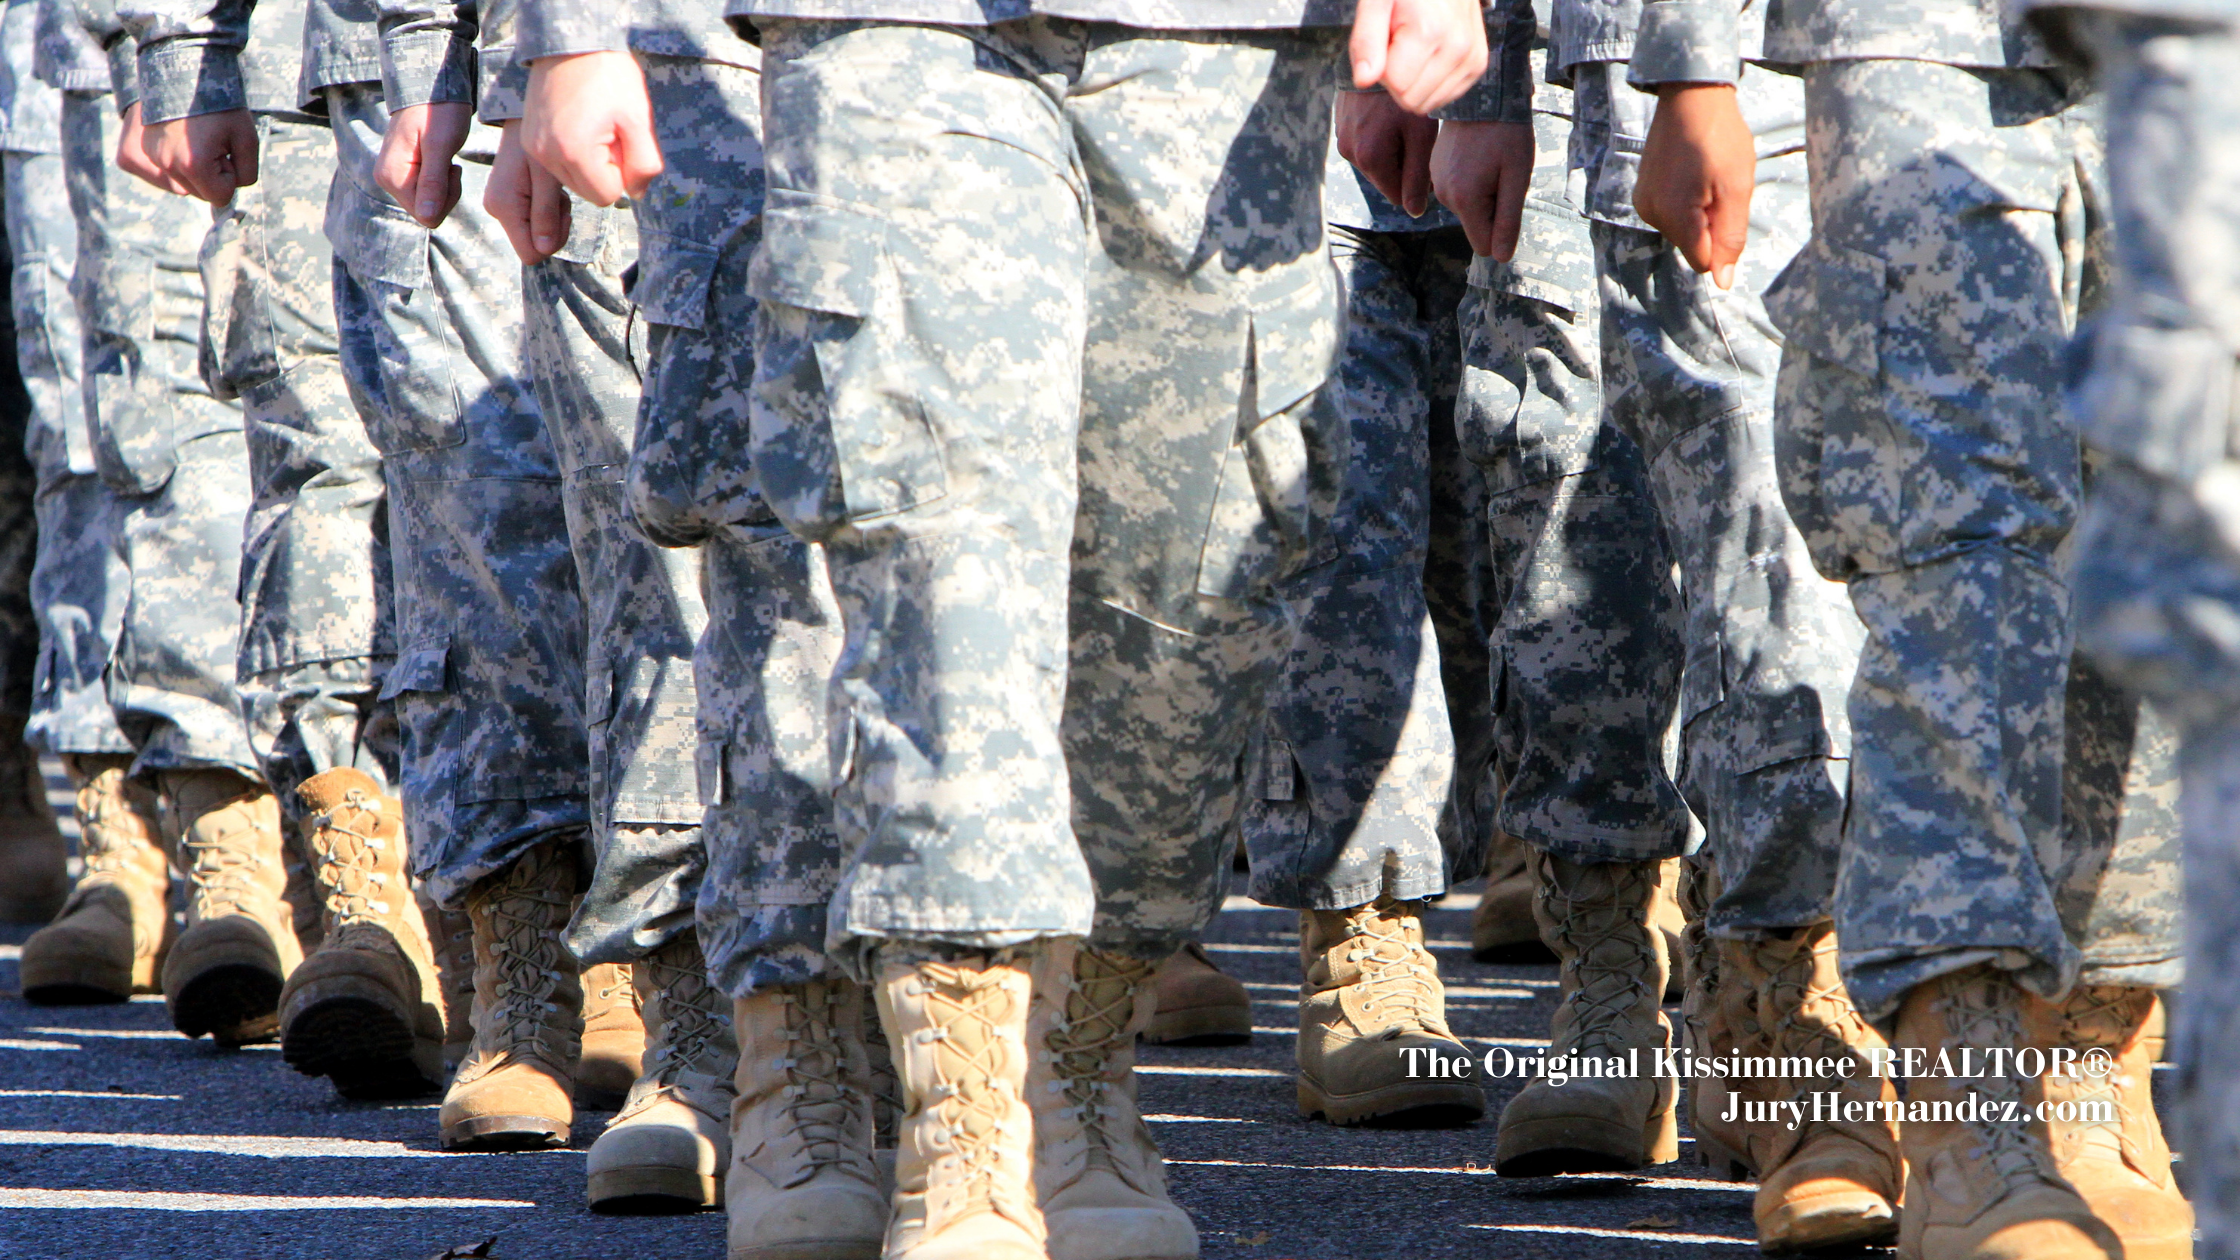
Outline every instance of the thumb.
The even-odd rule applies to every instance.
[[[618,129],[617,161],[624,191],[633,199],[642,198],[653,179],[662,173],[665,164],[656,138],[645,118],[633,118],[628,125]]]
[[[442,220],[449,208],[447,204],[458,171],[448,163],[439,165],[427,160],[424,154],[418,156],[415,164],[417,168],[412,185],[412,214],[426,226],[433,227]]]
[[[1718,196],[1707,209],[1705,230],[1708,267],[1720,289],[1732,289],[1735,268],[1747,242],[1749,227],[1748,217],[1749,189],[1745,188],[1739,197],[1731,193]]]
[[[1366,89],[1378,83],[1385,73],[1387,49],[1390,41],[1393,0],[1357,0],[1349,50],[1354,86],[1358,89]]]
[[[256,184],[259,178],[259,148],[257,135],[253,122],[236,129],[231,148],[233,183],[236,187],[244,187]]]

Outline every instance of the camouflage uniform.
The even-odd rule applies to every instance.
[[[1338,309],[1319,202],[1337,39],[1287,4],[1223,6],[1222,24],[1263,30],[1153,29],[1025,14],[985,27],[979,5],[923,3],[848,22],[849,5],[734,4],[763,34],[769,199],[749,286],[761,301],[751,413],[754,474],[777,515],[798,535],[824,544],[847,638],[838,667],[837,810],[851,862],[831,911],[830,944],[845,953],[888,937],[986,947],[1057,934],[1090,935],[1098,947],[1163,957],[1213,912],[1239,785],[1238,757],[1291,636],[1275,582],[1318,549],[1345,453],[1322,387],[1334,364]],[[1176,28],[1205,19],[1198,4],[1167,4],[1150,15]]]
[[[2228,520],[2235,466],[2231,397],[2240,355],[2240,108],[2231,86],[2240,73],[2240,7],[2229,0],[2143,0],[2082,13],[2049,29],[2089,48],[2106,101],[2114,274],[2107,308],[2079,344],[2090,369],[2078,376],[2071,401],[2099,463],[2077,530],[2076,604],[2079,648],[2157,704],[2182,729],[2186,975],[2174,1041],[2179,1068],[2178,1126],[2202,1260],[2240,1258],[2240,1117],[2230,1105],[2240,1080],[2230,1048],[2239,1029],[2240,870],[2232,823],[2240,796],[2240,659],[2227,628],[2240,604],[2240,562]]]
[[[1514,259],[1472,259],[1460,315],[1465,373],[1456,426],[1461,452],[1477,471],[1489,543],[1478,609],[1484,628],[1465,644],[1442,638],[1442,651],[1458,662],[1479,642],[1475,670],[1448,669],[1448,704],[1467,714],[1464,688],[1490,688],[1493,720],[1476,728],[1458,719],[1457,815],[1466,834],[1483,837],[1494,827],[1573,862],[1642,862],[1676,856],[1691,842],[1691,819],[1668,770],[1666,746],[1678,699],[1682,656],[1671,566],[1639,449],[1605,414],[1600,361],[1600,307],[1582,198],[1567,186],[1565,155],[1573,125],[1573,94],[1544,80],[1545,51],[1535,51],[1526,87],[1537,160]],[[1427,579],[1435,598],[1475,583]]]
[[[119,15],[139,39],[142,120],[150,124],[202,112],[248,107],[258,116],[261,178],[218,212],[203,246],[202,267],[209,299],[202,372],[219,395],[242,403],[255,494],[244,545],[243,614],[239,666],[244,717],[264,772],[291,819],[300,809],[293,789],[307,778],[338,766],[355,767],[385,785],[396,776],[397,734],[391,707],[374,701],[380,675],[395,653],[390,617],[388,529],[381,461],[343,374],[334,317],[332,259],[321,219],[335,168],[326,123],[300,109],[297,86],[304,10],[301,0],[279,0],[247,12],[221,7],[222,33],[206,41],[188,33],[204,11],[147,0],[123,0]]]
[[[1845,699],[1864,633],[1839,584],[1820,578],[1783,502],[1774,462],[1773,394],[1780,344],[1759,296],[1800,247],[1806,230],[1801,94],[1794,80],[1752,68],[1741,78],[1740,100],[1759,150],[1750,242],[1731,292],[1718,290],[1633,213],[1637,156],[1656,102],[1623,81],[1640,5],[1633,0],[1559,0],[1556,9],[1560,70],[1576,87],[1579,115],[1570,158],[1584,193],[1603,298],[1604,366],[1611,417],[1642,449],[1681,579],[1687,652],[1680,707],[1682,785],[1708,836],[1704,858],[1717,867],[1723,892],[1707,915],[1713,933],[1740,938],[1826,921],[1833,909],[1850,741]]]
[[[1743,58],[1802,68],[1814,235],[1766,293],[1765,308],[1786,339],[1777,387],[1777,462],[1787,503],[1820,573],[1845,582],[1867,634],[1848,707],[1855,743],[1835,914],[1849,993],[1870,1018],[1888,1017],[1916,983],[1992,960],[2036,992],[2058,995],[2080,978],[2098,984],[2172,984],[2178,976],[2171,734],[2093,670],[2073,665],[2064,550],[2083,476],[2074,432],[2057,420],[2060,345],[2089,288],[2087,228],[2097,212],[2090,132],[2071,79],[2056,72],[2039,42],[1983,6],[1951,0],[1894,5],[1828,0],[1775,18],[1726,0],[1648,0],[1632,65],[1633,83],[1735,81]]]
[[[50,4],[18,2],[0,20],[0,48],[8,90],[7,127],[1,159],[11,271],[10,285],[16,356],[28,402],[24,447],[36,484],[20,493],[0,490],[0,500],[36,511],[37,558],[28,575],[29,612],[38,619],[31,645],[37,656],[31,672],[21,672],[20,657],[7,663],[3,709],[16,711],[21,690],[28,690],[28,740],[52,753],[119,753],[129,750],[99,684],[121,624],[127,577],[109,539],[114,500],[96,473],[83,415],[79,324],[68,291],[77,251],[77,230],[66,192],[60,130],[61,97],[40,32],[41,19],[60,30]],[[95,54],[80,53],[81,67],[106,84],[107,64]],[[63,46],[75,52],[90,47],[83,41]]]
[[[641,61],[665,166],[646,196],[634,202],[639,250],[631,298],[646,329],[644,384],[626,489],[637,529],[673,551],[672,572],[689,556],[697,567],[705,611],[690,675],[697,680],[697,773],[706,869],[696,895],[699,938],[711,977],[734,998],[827,975],[825,915],[844,858],[832,820],[826,688],[839,647],[838,618],[820,551],[788,534],[761,500],[737,456],[747,445],[746,396],[753,370],[754,301],[746,294],[746,274],[760,236],[763,186],[758,50],[728,30],[713,4],[643,3],[626,9],[596,4],[540,3],[524,10],[514,52],[519,60],[589,51],[633,51]]]
[[[115,544],[130,575],[130,595],[106,681],[109,702],[136,754],[135,773],[218,766],[257,778],[257,763],[243,729],[234,680],[240,609],[235,596],[250,491],[240,409],[214,396],[198,374],[197,350],[204,305],[197,255],[209,222],[193,205],[126,176],[110,163],[119,131],[118,105],[136,99],[130,43],[105,0],[79,0],[64,19],[86,31],[109,57],[117,95],[79,89],[65,92],[62,126],[69,193],[79,229],[73,292],[84,333],[83,394],[97,470],[119,500]]]

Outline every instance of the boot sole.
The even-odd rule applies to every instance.
[[[793,1242],[757,1247],[727,1249],[727,1260],[881,1260],[883,1253],[883,1240],[854,1240],[843,1239]]]
[[[281,1034],[283,1058],[302,1075],[329,1077],[340,1096],[355,1101],[391,1100],[425,1095],[441,1084],[421,1071],[415,1058],[416,1041],[411,1029],[382,1003],[357,996],[339,996],[296,1003]]]
[[[445,1126],[441,1133],[441,1145],[450,1150],[488,1152],[505,1152],[543,1150],[567,1145],[570,1134],[570,1125],[547,1117],[494,1115],[472,1118]]]
[[[688,1213],[719,1205],[722,1201],[720,1178],[681,1168],[643,1166],[617,1168],[591,1174],[587,1179],[587,1202],[592,1211],[614,1215],[668,1215]]]
[[[1824,1196],[1799,1204],[1786,1205],[1773,1221],[1759,1222],[1760,1249],[1773,1254],[1789,1254],[1841,1247],[1882,1246],[1896,1242],[1899,1225],[1892,1204],[1871,1192]]]
[[[1747,1159],[1724,1144],[1698,1135],[1693,1139],[1698,1163],[1707,1170],[1713,1178],[1730,1182],[1749,1182],[1757,1179],[1757,1175]]]
[[[1248,1044],[1251,1040],[1251,1015],[1249,1009],[1240,1010],[1230,1006],[1209,1006],[1158,1011],[1142,1035],[1142,1040],[1149,1044],[1200,1046]]]
[[[1678,1159],[1675,1113],[1667,1110],[1641,1130],[1589,1117],[1552,1117],[1503,1127],[1497,1138],[1496,1172],[1499,1176],[1529,1178],[1575,1173],[1633,1171]],[[1498,1152],[1523,1147],[1506,1156]]]
[[[284,982],[278,974],[257,965],[235,963],[212,966],[186,980],[170,1003],[175,1028],[189,1039],[208,1034],[221,1045],[236,1046],[274,1040],[278,1031],[277,1004]]]
[[[1352,1095],[1331,1095],[1302,1074],[1297,1081],[1297,1100],[1300,1113],[1309,1118],[1319,1115],[1332,1125],[1351,1126],[1373,1122],[1384,1127],[1435,1128],[1459,1128],[1483,1117],[1485,1108],[1482,1090],[1471,1082],[1411,1080]]]
[[[22,996],[29,1004],[49,1006],[84,1006],[126,1003],[130,997],[129,989],[121,992],[102,984],[79,981],[56,980],[24,985]]]

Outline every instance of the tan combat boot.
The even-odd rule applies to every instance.
[[[55,921],[32,935],[23,946],[20,974],[24,998],[35,1004],[70,1005],[127,1001],[133,994],[157,992],[162,956],[173,928],[168,903],[170,871],[160,840],[160,811],[155,793],[126,776],[130,756],[86,755],[65,759],[79,785],[76,806],[84,871]]]
[[[2146,1035],[2160,1002],[2152,988],[2079,984],[2058,1004],[2026,996],[2025,1009],[2033,1044],[2074,1053],[2079,1070],[2046,1075],[2043,1093],[2053,1109],[2049,1135],[2056,1168],[2121,1244],[2123,1260],[2185,1260],[2192,1255],[2193,1213],[2172,1178],[2170,1153],[2153,1108],[2150,1086],[2153,1059]]]
[[[190,1038],[208,1033],[223,1046],[271,1040],[278,1031],[277,1006],[282,986],[302,958],[294,907],[285,899],[289,880],[278,801],[264,785],[227,768],[160,772],[159,785],[166,809],[166,831],[175,838],[190,880],[185,927],[169,950],[163,969],[163,990],[175,1028]]]
[[[1151,1044],[1222,1045],[1249,1043],[1251,1036],[1251,1001],[1243,985],[1218,969],[1201,945],[1192,942],[1161,963],[1151,979],[1155,1011],[1142,1037]]]
[[[436,963],[445,1026],[443,1061],[447,1073],[455,1071],[470,1049],[473,1038],[472,1014],[474,991],[475,953],[471,918],[463,911],[441,910],[425,899],[421,900],[423,920],[429,930]]]
[[[67,845],[49,802],[37,752],[25,744],[20,714],[0,714],[0,922],[46,923],[58,914],[70,891],[67,870]]]
[[[887,945],[877,951],[877,1008],[889,1038],[904,1101],[898,1136],[895,1198],[884,1244],[886,1260],[1045,1260],[1045,1223],[1037,1204],[1033,1173],[1035,1133],[1025,1094],[1031,1058],[1027,1042],[1032,983],[1027,961],[1038,948],[953,960],[927,958],[905,947]]]
[[[453,1079],[439,1112],[440,1138],[445,1148],[490,1151],[539,1149],[566,1144],[573,1117],[571,1086],[580,1046],[582,993],[576,964],[560,941],[573,903],[573,864],[555,843],[537,843],[503,871],[480,882],[466,897],[475,950],[473,1043]]]
[[[1709,936],[1707,915],[1720,887],[1717,874],[1707,863],[1686,863],[1678,898],[1686,918],[1681,945],[1689,961],[1689,982],[1681,1003],[1681,1039],[1688,1052],[1699,1061],[1719,1063],[1738,1053],[1763,1054],[1754,986],[1738,974],[1729,976],[1720,965],[1721,944]],[[1762,1101],[1764,1082],[1756,1078],[1697,1073],[1688,1079],[1689,1115],[1697,1160],[1715,1177],[1730,1181],[1754,1181],[1758,1173],[1750,1158],[1747,1131],[1738,1121],[1728,1120],[1731,1093],[1738,1101]]]
[[[648,1037],[632,966],[625,964],[600,964],[582,968],[582,1050],[573,1074],[576,1101],[588,1109],[619,1109],[642,1074]]]
[[[1837,943],[1831,923],[1796,929],[1790,937],[1747,942],[1719,941],[1720,965],[1730,980],[1752,987],[1758,1032],[1751,1053],[1855,1066],[1850,1076],[1772,1078],[1756,1081],[1754,1094],[1807,1107],[1807,1118],[1793,1127],[1785,1122],[1745,1125],[1750,1162],[1760,1181],[1753,1209],[1761,1247],[1771,1253],[1886,1244],[1895,1238],[1904,1173],[1896,1124],[1888,1116],[1897,1096],[1891,1082],[1868,1068],[1887,1044],[1853,1008],[1836,968]],[[1823,1119],[1811,1110],[1816,1096],[1833,1113]],[[1857,1118],[1843,1119],[1842,1109],[1855,1104]]]
[[[888,1204],[874,1160],[874,1088],[864,1033],[872,1012],[861,987],[843,977],[760,991],[732,1005],[732,1021],[740,1047],[731,1115],[729,1173],[723,1190],[728,1218],[728,1260],[877,1260],[887,1226]],[[948,1096],[940,1094],[925,1103],[936,1107]],[[940,1159],[943,1147],[927,1156]]]
[[[1535,887],[1529,863],[1530,848],[1524,841],[1497,830],[1488,850],[1483,891],[1472,916],[1472,956],[1481,963],[1539,964],[1554,961],[1554,955],[1541,940],[1532,908]]]
[[[2032,1117],[2045,1092],[2042,1079],[2016,1077],[2009,1073],[1958,1079],[1932,1073],[1907,1080],[1907,1117],[1900,1132],[1907,1168],[1898,1253],[1905,1260],[2130,1260],[2114,1233],[2063,1175],[2053,1153],[2046,1124]],[[2023,1012],[2025,996],[2008,973],[1982,964],[1921,983],[1907,992],[1899,1009],[1894,1044],[1925,1051],[1932,1066],[1942,1053],[1957,1065],[1964,1050],[1983,1066],[2031,1044]],[[1954,1118],[1935,1119],[1939,1110]]]
[[[1035,1052],[1027,1077],[1035,1140],[1034,1178],[1051,1260],[1195,1260],[1198,1238],[1190,1218],[1168,1198],[1160,1154],[1136,1105],[1135,1046],[1137,1035],[1153,1019],[1153,964],[1095,950],[1069,939],[1046,942],[1034,964],[1035,990],[1027,1044]]]
[[[1670,1030],[1659,1006],[1669,973],[1665,936],[1651,924],[1660,873],[1658,862],[1578,864],[1535,851],[1536,912],[1543,936],[1559,956],[1562,1000],[1552,1022],[1549,1057],[1629,1058],[1639,1052],[1640,1074],[1573,1075],[1560,1087],[1543,1078],[1531,1082],[1503,1109],[1496,1145],[1496,1171],[1503,1176],[1546,1176],[1560,1173],[1631,1170],[1676,1159],[1675,1081],[1647,1070],[1654,1052],[1667,1046]]]
[[[643,1074],[632,1087],[627,1102],[594,1143],[587,1156],[587,1197],[592,1210],[615,1213],[660,1213],[697,1210],[722,1203],[722,1182],[730,1155],[728,1131],[738,1053],[731,1026],[731,1003],[709,981],[695,930],[688,929],[631,967],[649,1033]]]
[[[1679,903],[1678,897],[1686,864],[1681,858],[1665,859],[1659,866],[1657,891],[1650,920],[1664,938],[1667,962],[1667,985],[1661,997],[1664,1002],[1682,1001],[1690,977],[1691,959],[1682,942],[1688,920]]]
[[[1383,899],[1348,911],[1305,911],[1300,916],[1300,947],[1304,978],[1299,1005],[1297,1101],[1301,1113],[1345,1126],[1379,1118],[1445,1126],[1465,1125],[1483,1115],[1484,1101],[1470,1053],[1453,1036],[1444,1019],[1444,993],[1433,956],[1424,946],[1420,902]]]
[[[442,1084],[443,1013],[432,948],[408,872],[401,806],[363,772],[345,766],[313,776],[298,787],[317,889],[325,907],[325,939],[290,976],[280,998],[281,1041],[285,1061],[305,1075],[330,1077],[340,1096],[358,1101],[423,1095]]]

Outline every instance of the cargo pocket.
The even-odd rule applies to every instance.
[[[457,390],[451,366],[459,350],[451,320],[430,287],[430,233],[393,204],[369,196],[345,178],[332,184],[326,222],[327,235],[340,262],[357,289],[356,303],[341,303],[343,354],[352,377],[373,395],[369,434],[383,454],[457,447],[466,441],[464,401]]]
[[[86,400],[92,412],[88,419],[95,464],[105,484],[125,495],[150,495],[164,488],[177,468],[174,399],[142,370],[141,348],[154,344],[155,263],[142,255],[118,253],[99,274],[105,283],[93,288],[83,308],[97,313],[86,328],[87,351],[83,369],[88,385]]]
[[[751,457],[764,494],[797,529],[819,531],[905,511],[940,498],[949,490],[940,444],[918,393],[905,298],[885,220],[861,207],[782,188],[768,193],[763,241],[749,269],[748,286],[768,321],[758,336],[762,408],[757,408]]]
[[[1317,255],[1285,269],[1291,273],[1253,297],[1249,314],[1247,409],[1240,421],[1241,431],[1225,450],[1200,551],[1197,594],[1216,599],[1249,599],[1303,565],[1335,557],[1316,553],[1330,545],[1328,525],[1345,469],[1342,418],[1320,391],[1335,371],[1341,316],[1336,272],[1326,255]]]
[[[1889,291],[1888,264],[1871,255],[1833,245],[1815,235],[1768,288],[1763,304],[1785,341],[1774,455],[1785,501],[1822,574],[1834,575],[1895,565],[1903,553],[1902,529],[1912,510],[1904,467],[1904,448],[1890,424],[1884,394],[1880,348]]]
[[[1481,326],[1466,330],[1468,361],[1456,414],[1458,444],[1464,457],[1485,471],[1490,492],[1499,495],[1566,476],[1581,475],[1595,467],[1603,428],[1596,329],[1589,322],[1599,318],[1592,248],[1584,219],[1567,204],[1536,197],[1528,199],[1517,251],[1508,263],[1484,256],[1472,259],[1467,283],[1484,294]]]
[[[440,636],[421,639],[400,651],[384,676],[378,695],[379,701],[392,702],[404,738],[406,762],[421,768],[415,778],[437,786],[431,794],[448,799],[455,792],[461,768],[452,729],[454,714],[446,699],[450,689],[448,638]]]

